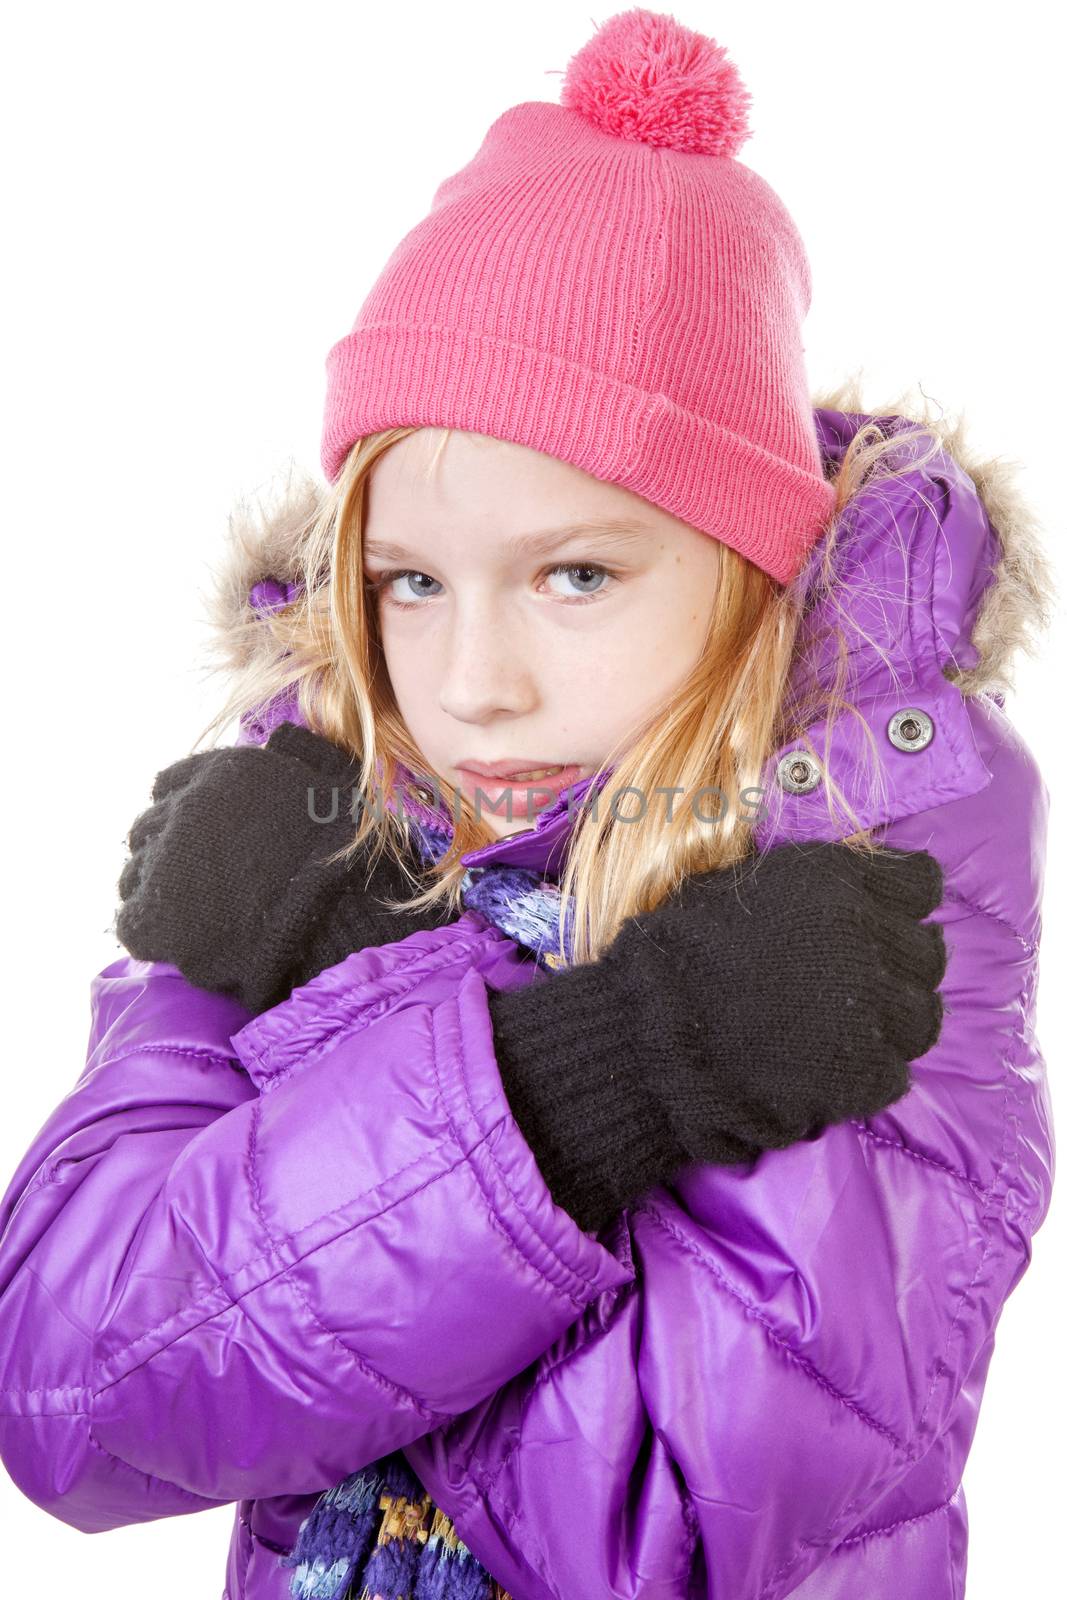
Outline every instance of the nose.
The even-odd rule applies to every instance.
[[[460,722],[482,724],[498,716],[512,717],[529,713],[537,707],[536,664],[526,660],[521,631],[508,621],[500,607],[485,605],[457,609],[446,642],[439,682],[439,703],[443,711]]]

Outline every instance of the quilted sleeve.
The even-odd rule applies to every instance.
[[[924,1537],[938,1541],[933,1570],[945,1562],[946,1512],[960,1485],[1000,1315],[1031,1259],[1032,1239],[1048,1211],[1054,1168],[1054,1140],[1046,1069],[1035,1031],[1041,871],[1047,798],[1018,743],[1003,732],[989,758],[995,781],[984,791],[894,827],[892,844],[931,849],[946,866],[946,896],[938,912],[948,951],[942,1036],[914,1065],[912,1090],[880,1115],[829,1127],[815,1140],[764,1153],[744,1167],[693,1166],[650,1190],[600,1237],[635,1273],[608,1305],[591,1309],[521,1377],[453,1423],[406,1446],[406,1455],[481,1562],[514,1593],[541,1593],[539,1574],[561,1595],[721,1596],[749,1600],[888,1593],[880,1562],[896,1560],[900,1594],[927,1592],[920,1572],[903,1561]],[[911,1530],[888,1558],[883,1535],[892,1528]]]
[[[481,1562],[514,1593],[541,1593],[536,1575],[549,1572],[556,1594],[732,1596],[737,1600],[776,1600],[789,1594],[862,1593],[878,1546],[854,1535],[928,1517],[957,1489],[973,1431],[994,1333],[1005,1302],[1030,1262],[1031,1240],[1047,1208],[1052,1165],[1045,1067],[1032,1032],[1033,958],[986,918],[951,914],[946,997],[956,1009],[939,1044],[915,1065],[916,1086],[884,1116],[830,1127],[816,1140],[765,1153],[745,1167],[695,1166],[650,1191],[600,1234],[602,1241],[635,1275],[606,1301],[590,1309],[523,1374],[454,1422],[407,1445],[408,1459]],[[969,1006],[966,950],[980,947],[1002,975],[984,1019]],[[857,1571],[799,1588],[838,1548]],[[935,1443],[939,1453],[929,1471],[920,1470]]]
[[[173,967],[123,958],[95,979],[90,1053],[84,1073],[21,1163],[0,1212],[0,1456],[18,1487],[50,1513],[88,1532],[240,1499],[320,1491],[350,1469],[460,1414],[525,1367],[625,1273],[619,1262],[550,1202],[501,1097],[481,979],[470,969],[480,945],[511,942],[470,920],[356,953],[259,1017],[189,986]]]

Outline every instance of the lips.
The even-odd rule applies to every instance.
[[[506,803],[511,816],[528,816],[554,802],[563,791],[578,782],[583,774],[579,764],[557,767],[546,777],[528,777],[526,768],[516,769],[500,774],[478,770],[473,765],[457,767],[461,789],[479,805],[484,795],[495,815],[498,804]],[[514,767],[509,763],[497,763],[501,767]],[[545,764],[540,768],[532,767],[532,771],[543,771]]]
[[[472,761],[460,764],[460,770],[470,772],[476,775],[497,779],[516,779],[531,780],[554,776],[562,771],[568,770],[564,764],[545,760],[530,759],[522,762],[509,762],[503,761],[491,763]]]

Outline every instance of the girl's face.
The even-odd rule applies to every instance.
[[[558,792],[620,756],[641,719],[669,699],[702,652],[718,571],[719,543],[631,492],[525,446],[474,433],[453,431],[441,452],[442,428],[422,428],[391,448],[372,468],[367,488],[363,557],[390,680],[400,713],[426,764],[426,773],[462,789],[497,838],[530,827]],[[563,765],[559,776],[492,778],[463,770],[469,762],[527,770]]]

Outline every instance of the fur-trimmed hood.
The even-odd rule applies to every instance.
[[[1017,482],[1019,463],[999,457],[984,458],[965,436],[965,422],[931,418],[921,409],[902,401],[868,410],[861,403],[853,378],[832,391],[813,397],[813,407],[872,417],[896,416],[925,423],[962,472],[965,492],[973,494],[975,516],[984,514],[997,534],[1001,555],[974,618],[969,640],[978,656],[974,664],[950,674],[963,694],[1003,693],[1014,688],[1014,668],[1020,652],[1037,655],[1040,635],[1051,625],[1057,595],[1053,569],[1043,547],[1040,527]],[[301,579],[300,553],[305,534],[323,505],[328,489],[293,462],[282,485],[266,501],[241,499],[230,513],[223,552],[212,568],[213,584],[204,601],[216,671],[235,673],[249,667],[257,651],[273,648],[268,629],[262,623],[263,604],[291,593]]]

